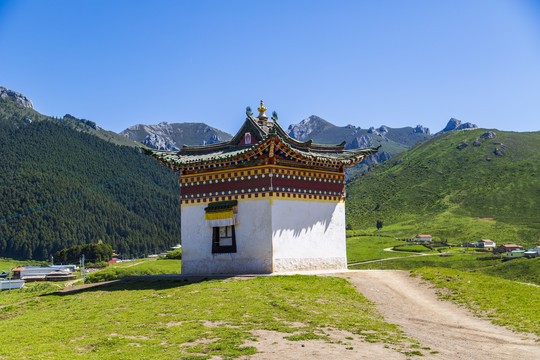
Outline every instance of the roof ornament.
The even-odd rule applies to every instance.
[[[265,115],[265,111],[268,109],[265,107],[264,108],[263,100],[261,100],[260,105],[261,106],[257,109],[259,112],[259,114],[258,119],[260,120],[267,121],[268,117]]]
[[[275,111],[273,111],[271,119],[275,122],[277,122],[278,118],[277,112]]]
[[[247,106],[246,109],[246,115],[249,117],[251,117],[253,114],[252,110],[250,106]]]

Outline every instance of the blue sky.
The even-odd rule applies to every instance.
[[[451,116],[483,127],[520,131],[540,131],[540,2],[527,0],[446,1],[442,0],[372,1],[203,1],[10,1],[0,0],[0,85],[28,95],[38,112],[55,116],[70,114],[95,121],[103,128],[118,132],[137,123],[153,124],[161,122],[203,122],[234,134],[244,119],[245,106],[256,108],[262,98],[270,112],[276,110],[284,128],[314,114],[340,126],[351,124],[364,128],[382,125],[393,127],[424,125],[434,132],[442,129]]]

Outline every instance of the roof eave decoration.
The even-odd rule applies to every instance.
[[[311,163],[322,166],[339,167],[348,168],[363,160],[373,153],[376,153],[379,147],[329,152],[329,151],[324,152],[312,151],[308,152],[299,150],[292,147],[275,134],[271,134],[268,138],[248,147],[242,149],[238,149],[223,153],[216,153],[201,155],[193,155],[181,154],[181,152],[167,151],[151,151],[151,155],[163,164],[173,169],[202,167],[210,161],[216,166],[223,164],[238,163],[256,157],[263,155],[273,145],[273,153],[283,154],[287,157],[294,159],[301,162]]]

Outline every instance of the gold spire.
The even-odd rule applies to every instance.
[[[269,118],[265,115],[265,111],[268,109],[264,106],[263,100],[261,100],[260,106],[257,110],[259,111],[259,115],[257,119],[266,121]]]
[[[261,113],[264,114],[264,113],[267,109],[268,108],[264,107],[263,100],[261,100],[260,104],[260,108],[256,109]]]

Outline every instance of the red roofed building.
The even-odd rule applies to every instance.
[[[505,244],[507,245],[502,245],[495,249],[494,252],[495,253],[502,253],[511,252],[515,250],[523,250],[523,246],[518,245],[514,244]]]
[[[418,234],[414,239],[417,241],[426,242],[430,242],[432,241],[432,237],[431,235],[423,234]]]

